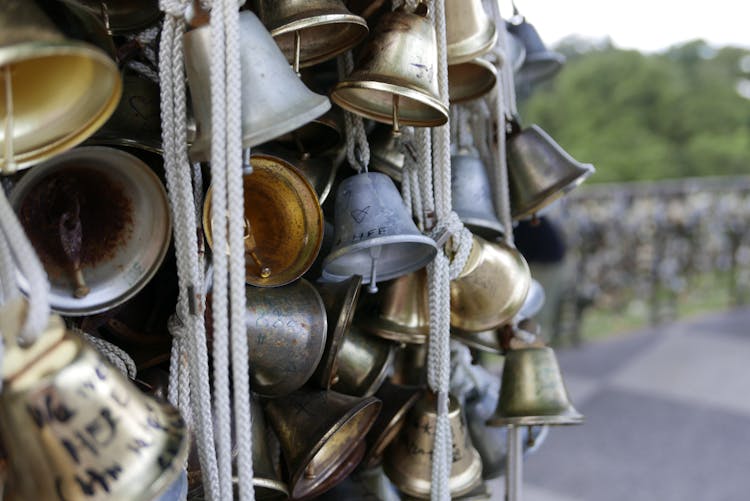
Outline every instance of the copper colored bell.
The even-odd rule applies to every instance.
[[[323,216],[315,191],[302,173],[290,164],[276,157],[257,154],[251,157],[252,173],[243,175],[244,187],[246,226],[245,243],[246,283],[261,287],[274,287],[287,284],[301,277],[312,265],[321,246],[323,234]],[[211,211],[212,190],[208,189],[203,208],[203,226],[209,245],[213,247]]]
[[[467,152],[461,152],[451,157],[451,185],[453,209],[469,230],[487,240],[494,240],[504,236],[505,231],[496,213],[488,175],[484,165],[478,155]]]
[[[488,420],[488,424],[492,426],[519,425],[556,425],[579,424],[583,421],[583,416],[572,406],[553,349],[546,347],[530,347],[507,352],[505,358],[500,395],[498,406],[493,417]]]
[[[490,353],[499,354],[503,352],[498,335],[498,330],[494,329],[477,332],[470,332],[452,328],[451,331],[451,337],[465,344],[471,348]]]
[[[271,36],[252,12],[243,10],[239,15],[241,73],[242,87],[242,148],[254,147],[296,129],[322,115],[330,109],[330,101],[325,97],[311,92],[292,71],[283,55]],[[185,33],[184,39],[185,64],[197,129],[195,140],[190,149],[191,158],[195,161],[210,161],[211,124],[210,97],[210,61],[214,56],[211,52],[210,29],[208,25]]]
[[[594,165],[579,163],[557,144],[552,138],[536,125],[531,126],[511,134],[508,139],[507,156],[512,218],[518,219],[532,215],[575,188],[595,172]]]
[[[383,126],[376,126],[376,127],[370,138],[370,149],[371,155],[369,168],[387,175],[397,182],[402,182],[402,176],[405,159],[399,143],[400,136],[393,134],[392,130]]]
[[[398,439],[394,441],[385,453],[383,470],[400,491],[419,498],[429,498],[431,490],[431,459],[437,421],[436,406],[436,396],[427,392],[417,403],[407,416],[405,424]],[[449,417],[453,442],[452,463],[449,484],[451,497],[456,497],[470,492],[481,483],[481,460],[466,431],[465,419],[457,400],[451,396],[449,406]]]
[[[497,41],[497,31],[494,23],[487,15],[483,8],[481,0],[445,0],[445,7],[447,56],[447,61],[449,66],[470,61],[490,51]]]
[[[470,101],[481,97],[490,92],[494,87],[497,82],[497,70],[493,64],[481,58],[477,58],[466,62],[448,66],[449,93],[450,103],[460,103]]]
[[[324,283],[316,285],[324,303],[327,316],[328,330],[324,353],[320,363],[313,376],[313,381],[323,389],[329,389],[333,383],[337,373],[337,361],[339,352],[346,336],[350,329],[360,292],[362,277],[357,274],[345,281],[336,283]]]
[[[565,57],[561,54],[547,49],[535,27],[524,18],[520,18],[520,23],[506,23],[508,32],[518,37],[525,49],[525,57],[522,65],[516,77],[519,84],[535,85],[552,77],[560,70],[565,62]]]
[[[362,396],[369,396],[375,393],[382,384],[391,368],[394,355],[394,345],[389,341],[365,334],[357,326],[352,326],[343,341],[336,360],[336,368],[335,383],[331,386],[335,391],[349,395]]]
[[[374,397],[360,398],[343,395],[332,391],[305,391],[296,392],[282,399],[274,399],[267,401],[265,408],[268,419],[279,439],[288,474],[291,497],[298,498],[325,491],[335,485],[334,479],[341,480],[357,466],[348,456],[363,441],[381,409],[381,402]],[[349,472],[341,474],[340,465],[349,464]]]
[[[35,3],[30,1],[0,0],[0,114],[4,123],[0,130],[0,173],[9,174],[37,163],[69,149],[85,140],[105,122],[116,108],[121,95],[122,83],[115,62],[104,52],[93,45],[65,38]]]
[[[475,235],[472,249],[468,259],[459,277],[450,283],[451,297],[451,326],[461,330],[475,332],[496,329],[512,319],[522,306],[530,287],[531,277],[528,265],[520,252],[502,241],[491,243]]]
[[[151,0],[61,0],[65,2],[79,5],[84,9],[101,18],[109,30],[114,34],[126,34],[140,31],[157,23],[161,15],[158,2]]]
[[[365,19],[348,11],[342,0],[254,0],[253,4],[256,12],[279,46],[289,62],[293,64],[296,72],[301,67],[311,66],[331,59],[355,46],[367,36],[368,28]]]
[[[326,281],[339,281],[354,274],[363,275],[363,284],[370,284],[369,292],[378,291],[375,285],[378,280],[387,280],[401,276],[423,267],[433,259],[437,252],[435,241],[420,232],[414,223],[393,181],[384,174],[369,172],[347,178],[338,187],[335,206],[335,234],[334,247],[324,262],[322,278]]]
[[[334,87],[331,97],[334,102],[346,110],[380,122],[391,124],[397,132],[400,125],[425,126],[438,126],[447,122],[448,114],[446,105],[440,100],[437,81],[437,48],[435,32],[431,22],[421,15],[400,11],[386,12],[381,18],[367,43],[363,47],[353,72]]]
[[[187,428],[177,409],[143,394],[126,378],[101,358],[97,351],[77,335],[67,332],[61,319],[54,316],[41,339],[28,348],[22,348],[7,337],[3,371],[4,386],[0,401],[0,437],[9,457],[9,482],[18,497],[25,499],[64,499],[72,501],[118,499],[150,501],[164,493],[179,478],[188,451]],[[21,310],[11,321],[10,331],[17,333],[25,313]],[[5,313],[0,321],[0,330],[8,337],[9,318]]]

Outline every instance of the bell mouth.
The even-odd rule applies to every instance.
[[[594,166],[590,164],[584,164],[580,167],[584,169],[580,171],[560,180],[537,194],[530,200],[520,206],[513,206],[513,199],[511,202],[512,219],[517,220],[531,217],[545,207],[551,204],[580,185],[595,172]]]
[[[584,422],[584,416],[577,411],[571,406],[570,406],[555,415],[549,415],[511,416],[496,415],[487,420],[487,426],[504,426],[511,425],[522,426],[545,425],[576,425]]]
[[[399,324],[381,317],[378,317],[360,325],[362,329],[370,334],[389,340],[410,344],[422,344],[426,343],[429,333],[429,325],[419,326],[407,326]]]
[[[502,350],[499,342],[497,330],[492,330],[476,332],[469,332],[454,328],[451,328],[451,337],[472,348],[489,353],[502,354]]]
[[[367,437],[368,451],[362,463],[363,469],[369,469],[379,466],[383,461],[384,454],[387,448],[398,435],[405,423],[406,415],[421,397],[423,392],[422,388],[414,386],[388,385],[390,388],[383,396],[384,405],[392,408],[383,410],[374,425]],[[393,399],[398,399],[395,406],[391,403]],[[382,396],[379,389],[378,396]]]
[[[451,103],[460,103],[476,99],[490,92],[494,87],[497,81],[497,72],[494,66],[490,63],[482,59],[475,59],[470,61],[458,64],[448,66],[449,94]]]
[[[102,51],[83,43],[46,41],[25,43],[0,49],[0,68],[9,68],[12,83],[14,130],[13,145],[16,167],[20,169],[27,168],[71,148],[84,141],[105,123],[117,107],[122,93],[122,82],[115,62]],[[4,156],[6,149],[4,130],[0,130],[0,154]],[[4,76],[0,70],[0,95],[6,96],[7,91]],[[4,99],[0,104],[0,116],[7,116]],[[3,169],[7,163],[3,157],[2,163]]]
[[[565,58],[562,54],[550,51],[544,51],[531,53],[527,52],[524,61],[519,70],[517,78],[519,84],[535,84],[550,78],[560,71],[565,62]]]

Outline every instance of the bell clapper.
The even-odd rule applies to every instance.
[[[102,1],[100,7],[102,16],[102,20],[106,30],[107,34],[112,38],[113,33],[110,26],[110,22],[108,8],[106,1]]]
[[[243,148],[242,153],[242,165],[243,175],[249,175],[253,173],[253,168],[251,162],[251,148]]]
[[[74,270],[74,277],[76,288],[73,295],[77,298],[82,298],[87,296],[90,292],[90,288],[86,284],[83,275],[82,271],[79,267]]]
[[[249,221],[245,218],[245,224],[246,232],[244,236],[246,254],[250,256],[255,263],[260,269],[260,278],[268,278],[271,274],[271,270],[269,267],[263,266],[255,251],[257,247]]]
[[[301,39],[301,35],[298,29],[294,34],[294,56],[293,69],[297,76],[301,76],[299,69],[300,63]]]
[[[527,437],[526,444],[527,448],[531,448],[534,447],[535,443],[535,438],[533,432],[533,426],[529,425],[527,428]]]
[[[378,245],[378,246],[371,247],[369,252],[371,257],[370,282],[369,281],[368,292],[373,294],[378,292],[377,284],[376,269],[376,264],[377,260],[380,256],[382,250],[382,246]]]
[[[401,132],[400,130],[399,117],[399,97],[397,94],[393,94],[392,99],[392,120],[393,124],[392,133],[395,136],[400,136]]]
[[[13,132],[14,127],[13,118],[13,99],[12,82],[11,67],[8,65],[3,68],[5,84],[6,111],[4,136],[5,146],[5,155],[3,168],[1,169],[4,174],[13,174],[16,170],[16,164],[14,160],[14,155]]]
[[[60,216],[58,225],[60,242],[65,255],[72,265],[75,288],[73,293],[75,298],[83,298],[87,296],[90,290],[86,283],[81,269],[82,225],[80,215],[80,204],[76,195],[74,193],[71,199],[72,204],[69,209]]]
[[[506,501],[520,501],[522,497],[522,443],[520,435],[520,428],[515,425],[508,425],[507,431],[508,437],[508,445],[506,465]]]
[[[292,137],[293,141],[300,155],[300,160],[308,160],[311,156],[309,152],[307,152],[304,145],[301,140],[297,131],[292,131]]]

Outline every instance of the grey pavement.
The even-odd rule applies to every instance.
[[[524,476],[524,501],[750,501],[750,308],[690,320],[588,344],[580,348],[558,351],[558,359],[574,405],[586,416],[585,425],[553,428],[539,452],[526,458]]]

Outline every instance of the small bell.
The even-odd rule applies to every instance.
[[[497,32],[494,24],[484,11],[481,0],[445,0],[445,7],[447,56],[447,61],[449,66],[470,61],[490,51],[494,46],[497,40]]]
[[[362,396],[369,396],[374,394],[382,384],[391,368],[394,355],[394,345],[389,341],[365,334],[354,325],[344,338],[336,360],[336,375],[337,381],[331,386],[335,391],[349,395]]]
[[[478,156],[464,153],[451,156],[451,181],[453,208],[461,220],[471,232],[491,241],[504,236],[505,231],[496,214],[488,176],[484,165]]]

